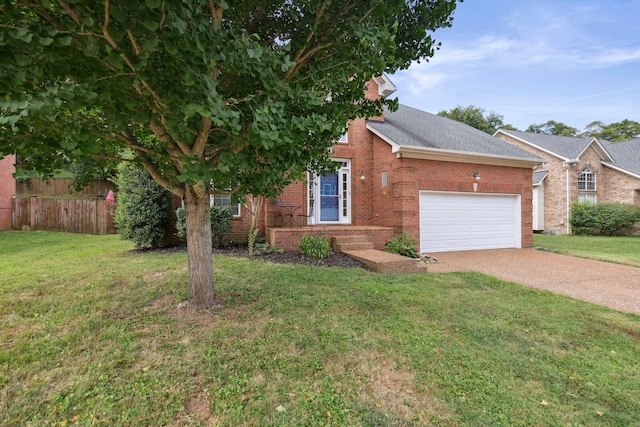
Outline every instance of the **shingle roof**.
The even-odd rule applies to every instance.
[[[640,176],[640,138],[617,142],[600,141],[613,158],[614,162],[603,161],[604,164],[609,164],[634,174]]]
[[[532,175],[532,183],[533,185],[537,185],[541,183],[548,174],[548,171],[534,171]]]
[[[582,138],[531,133],[507,130],[501,130],[502,133],[508,134],[534,145],[544,150],[555,154],[565,159],[577,159],[583,152],[594,140],[592,137]],[[617,142],[611,142],[604,140],[597,140],[611,158],[612,162],[605,158],[601,163],[613,166],[638,176],[640,176],[640,138]]]
[[[502,132],[531,143],[545,150],[567,159],[576,159],[586,148],[593,140],[593,138],[581,138],[542,134],[508,130],[502,130]]]
[[[450,150],[490,156],[509,157],[533,161],[543,161],[543,159],[502,140],[465,124],[444,117],[429,113],[406,106],[400,105],[397,111],[393,112],[386,110],[384,114],[384,121],[368,120],[368,126],[384,136],[389,140],[400,146],[430,149]]]

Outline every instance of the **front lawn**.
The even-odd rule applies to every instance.
[[[640,267],[640,236],[600,236],[578,235],[554,235],[534,234],[534,246],[543,249],[574,256]]]
[[[0,425],[55,426],[90,425],[117,426],[152,425],[288,426],[557,425],[640,425],[640,317],[531,289],[475,273],[403,275],[380,275],[357,269],[283,265],[219,255],[213,257],[218,296],[224,306],[211,313],[193,313],[178,306],[187,296],[185,253],[131,252],[132,245],[114,236],[89,236],[36,232],[0,232]]]

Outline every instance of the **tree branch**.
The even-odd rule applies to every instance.
[[[128,36],[132,46],[134,52],[136,56],[140,54],[141,50],[137,43],[137,42],[131,30],[132,29],[127,29],[126,32]]]
[[[149,154],[161,157],[163,156],[163,153],[144,147],[140,145],[137,139],[133,134],[130,129],[125,129],[120,135],[126,140],[125,146],[137,152]]]
[[[126,141],[125,146],[134,150],[138,159],[149,173],[154,180],[157,183],[172,193],[182,198],[184,194],[184,189],[176,188],[169,179],[167,179],[147,156],[149,154],[156,156],[163,156],[163,154],[149,149],[140,145],[130,129],[123,131],[121,135]]]
[[[161,117],[162,128],[158,126],[154,120],[152,124],[159,133],[157,134],[153,127],[151,129],[155,132],[153,133],[159,135],[162,134],[171,139],[172,143],[176,145],[179,148],[183,155],[189,156],[193,156],[193,153],[190,147],[186,144],[180,141],[181,140],[170,133],[171,129],[168,125],[164,116]]]
[[[205,149],[207,141],[211,131],[212,120],[208,117],[202,117],[201,121],[203,129],[199,131],[192,149],[193,154],[201,158],[204,156]]]
[[[161,6],[162,13],[162,17],[159,24],[159,30],[161,31],[163,30],[163,26],[166,19],[165,6],[165,1],[163,0]]]
[[[290,68],[287,71],[282,81],[288,82],[292,80],[295,76],[318,51],[332,46],[336,43],[330,42],[322,45],[316,46],[309,50],[300,58],[295,61],[296,65]]]
[[[138,153],[138,157],[140,161],[151,176],[154,180],[156,182],[164,188],[182,199],[184,196],[184,188],[177,188],[173,185],[169,179],[165,178],[151,161],[142,153]]]
[[[119,51],[121,50],[111,35],[108,28],[110,21],[110,0],[106,0],[104,10],[105,16],[102,27],[103,34],[105,38],[115,51]],[[162,102],[158,94],[153,90],[145,79],[140,79],[140,81],[143,86],[151,95],[154,100],[155,107],[159,110],[169,111],[168,107]],[[125,53],[121,51],[120,56],[125,62],[132,72],[136,73],[135,67]],[[134,38],[132,44],[136,43]]]
[[[306,38],[305,43],[297,52],[293,60],[296,65],[288,69],[282,81],[288,82],[292,80],[295,76],[318,51],[326,49],[336,44],[340,40],[345,38],[348,34],[347,30],[341,34],[332,42],[328,42],[323,44],[318,42],[316,46],[309,48],[308,44],[312,41],[316,31],[312,28]],[[332,24],[331,29],[340,18],[348,14],[353,7],[353,3],[348,4],[344,4],[338,16],[330,16]],[[316,14],[316,23],[320,21],[325,13],[329,0],[325,0]],[[373,6],[366,10],[358,20],[359,23],[364,22],[376,8]],[[384,0],[378,0],[379,4]],[[317,28],[316,24],[313,28]]]
[[[75,23],[79,25],[81,22],[81,18],[79,14],[68,4],[64,1],[62,0],[58,0],[58,2],[64,9],[67,14],[73,19]]]
[[[218,5],[216,5],[216,0],[209,0],[210,16],[211,14],[212,23],[214,26],[218,25],[222,22],[223,10],[222,6]]]

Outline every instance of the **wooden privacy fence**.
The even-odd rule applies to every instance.
[[[12,214],[12,229],[21,229],[27,226],[32,230],[54,231],[89,234],[117,234],[114,220],[116,204],[102,199],[80,200],[54,199],[43,199],[33,196],[31,197],[18,197],[13,199]]]
[[[32,178],[25,182],[17,182],[15,194],[19,197],[27,197],[34,195],[44,198],[75,199],[91,199],[99,194],[105,198],[109,190],[116,192],[117,188],[115,184],[107,181],[94,181],[87,184],[83,189],[76,191],[73,187],[74,179],[54,178],[47,180]]]

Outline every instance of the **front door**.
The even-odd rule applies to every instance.
[[[309,224],[348,224],[351,222],[350,189],[350,162],[347,160],[338,160],[340,167],[336,172],[327,174],[323,176],[317,176],[311,172],[309,176],[308,192],[309,198],[308,204],[309,220]]]

